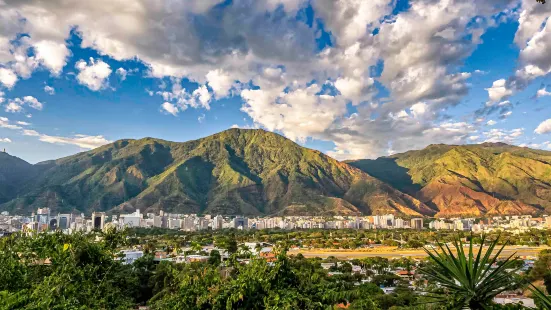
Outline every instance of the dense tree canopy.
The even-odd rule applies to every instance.
[[[450,288],[451,283],[438,275],[446,272],[434,262],[417,262],[409,258],[391,259],[376,257],[345,261],[332,257],[326,259],[306,258],[300,254],[288,257],[286,248],[277,245],[274,249],[277,255],[272,261],[245,252],[241,245],[245,236],[237,234],[203,236],[199,239],[172,238],[167,242],[134,235],[127,237],[123,232],[109,231],[67,235],[56,231],[32,236],[14,235],[0,239],[0,309],[130,309],[142,304],[154,309],[333,309],[339,305],[351,309],[446,309],[454,306],[465,292],[456,294]],[[201,246],[207,239],[232,253],[226,261],[219,251],[211,251],[206,262],[178,263],[170,261],[155,261],[153,254],[159,250],[175,255],[181,252],[180,245],[190,246],[193,252],[205,252]],[[550,282],[548,253],[543,251],[526,280]],[[119,259],[121,249],[133,245],[148,249],[145,256],[128,265]],[[522,267],[513,260],[497,269],[499,274],[492,274],[491,279],[501,278],[512,281],[514,275],[506,269]],[[501,309],[490,300],[496,293],[488,290],[479,302],[492,309]],[[437,304],[428,305],[430,295],[446,293]],[[418,268],[428,271],[425,276],[411,277]],[[540,301],[547,298],[544,292],[535,290]],[[407,271],[406,278],[396,275],[395,270]],[[360,266],[365,271],[357,274],[352,266]],[[498,261],[490,259],[482,265],[492,265]],[[484,282],[481,287],[487,288],[493,286]],[[382,288],[393,288],[384,294]]]

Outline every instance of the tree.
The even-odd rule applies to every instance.
[[[221,256],[218,250],[212,250],[210,253],[208,261],[209,264],[215,266],[219,266],[221,262],[222,261]]]
[[[485,253],[483,255],[483,246],[479,247],[478,253],[474,253],[472,239],[469,244],[468,254],[464,250],[464,244],[456,238],[453,243],[456,254],[445,244],[437,242],[441,252],[425,248],[430,260],[434,264],[420,268],[421,273],[429,279],[438,283],[445,289],[435,291],[430,294],[434,301],[445,304],[451,302],[452,308],[458,308],[467,307],[471,309],[485,309],[493,304],[493,298],[500,293],[517,287],[518,283],[513,275],[517,269],[511,268],[515,263],[514,254],[498,264],[498,258],[506,244],[494,253],[500,237],[490,243]],[[513,272],[508,272],[507,269],[513,269]],[[482,239],[484,244],[485,235]]]
[[[31,237],[13,235],[0,242],[0,281],[5,274],[12,279],[0,284],[1,298],[0,309],[110,309],[129,308],[136,304],[135,297],[140,290],[140,281],[132,270],[132,266],[124,265],[116,258],[118,243],[126,238],[118,236],[116,232],[107,232],[102,241],[96,242],[96,233],[86,235],[81,233],[66,235],[60,232],[38,234]]]

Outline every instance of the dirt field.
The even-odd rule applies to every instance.
[[[396,247],[382,246],[376,248],[352,250],[324,249],[314,249],[310,250],[306,249],[290,250],[288,254],[292,255],[300,253],[306,257],[316,257],[325,258],[329,256],[334,256],[338,258],[354,258],[377,257],[396,258],[407,257],[419,258],[428,256],[422,249],[414,250],[416,249],[408,250],[399,249]],[[542,250],[550,248],[548,247],[534,247],[512,246],[507,246],[503,251],[500,256],[509,256],[514,253],[518,256],[525,258],[528,257],[535,257]],[[475,248],[476,252],[479,248]],[[466,252],[469,249],[465,249]]]

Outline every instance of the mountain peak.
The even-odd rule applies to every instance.
[[[360,170],[333,159],[320,152],[305,148],[278,134],[260,129],[243,129],[233,128],[204,138],[186,142],[172,142],[151,138],[135,140],[119,140],[109,145],[42,165],[39,176],[31,180],[18,195],[20,197],[2,205],[2,209],[14,212],[25,212],[42,207],[49,207],[58,212],[81,212],[127,210],[157,211],[162,210],[175,213],[196,213],[258,215],[281,214],[357,215],[375,213],[399,213],[413,215],[435,213],[421,202],[373,178]]]

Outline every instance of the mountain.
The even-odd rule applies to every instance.
[[[431,145],[422,150],[411,151],[373,160],[360,160],[347,162],[350,164],[402,191],[409,194],[438,211],[437,216],[447,217],[471,215],[475,216],[501,214],[537,214],[544,210],[551,211],[551,152],[536,150],[499,143],[485,143],[477,145]]]
[[[0,203],[8,201],[14,198],[17,190],[25,181],[34,176],[35,172],[34,166],[17,157],[10,155],[5,152],[0,152]]]
[[[337,214],[366,214],[399,213],[413,216],[435,214],[434,210],[409,195],[403,193],[358,169],[329,157],[320,152],[302,147],[279,135],[261,130],[231,129],[202,139],[181,143],[149,138],[137,140],[121,140],[87,152],[36,165],[37,175],[20,187],[17,198],[1,205],[0,209],[19,213],[26,212],[42,207],[50,207],[55,212],[90,212],[94,211],[127,212],[139,209],[143,212],[163,211],[181,213],[241,214],[247,215],[300,214],[332,215]]]

